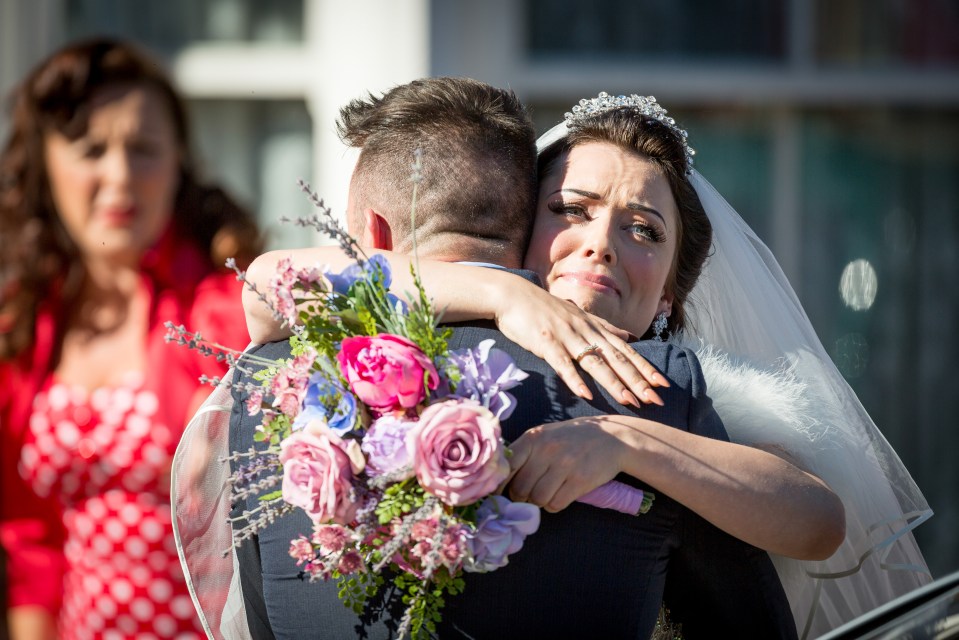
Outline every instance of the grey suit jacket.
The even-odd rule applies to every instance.
[[[447,599],[438,633],[439,638],[649,638],[665,591],[670,590],[674,617],[683,623],[684,637],[795,637],[795,629],[783,591],[766,554],[719,531],[656,489],[657,499],[650,513],[634,517],[577,503],[557,514],[542,513],[541,527],[503,569],[485,574],[467,574],[465,593]],[[306,583],[288,552],[290,540],[310,529],[309,521],[301,512],[278,521],[240,549],[241,576],[248,615],[256,638],[393,638],[403,605],[387,591],[359,617],[346,609],[337,599],[335,583]],[[508,442],[536,425],[587,415],[634,414],[708,437],[727,439],[725,431],[707,396],[701,371],[692,352],[667,343],[639,342],[635,347],[670,380],[671,387],[660,391],[665,407],[647,406],[637,412],[612,400],[604,390],[591,386],[595,400],[590,404],[573,395],[545,362],[507,340],[491,325],[455,326],[450,349],[473,346],[490,337],[531,376],[513,391],[519,407],[502,427]],[[245,415],[242,393],[237,390],[231,424],[231,448],[248,449],[258,420]],[[274,343],[258,348],[257,355],[274,359],[289,356],[288,343]],[[620,477],[624,481],[643,486],[632,478]]]

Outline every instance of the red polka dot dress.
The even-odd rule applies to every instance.
[[[63,519],[68,538],[64,549],[67,563],[63,606],[60,616],[60,636],[67,640],[134,638],[140,640],[159,638],[205,638],[181,572],[172,532],[169,492],[169,468],[179,434],[158,420],[159,399],[144,387],[141,374],[131,374],[119,386],[92,391],[51,381],[36,398],[20,460],[20,473],[39,496],[56,495],[63,506]]]

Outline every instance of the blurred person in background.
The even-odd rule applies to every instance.
[[[253,217],[219,188],[202,184],[196,175],[184,104],[159,64],[127,43],[98,39],[69,45],[39,64],[13,92],[10,136],[0,156],[0,436],[2,440],[0,537],[7,559],[5,582],[11,638],[203,637],[177,558],[170,519],[168,467],[184,425],[209,391],[197,378],[222,374],[227,367],[194,351],[165,343],[165,321],[184,325],[214,341],[240,350],[249,342],[240,302],[240,283],[222,265],[228,256],[244,264],[262,248]]]

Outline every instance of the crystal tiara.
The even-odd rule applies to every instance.
[[[654,96],[624,95],[612,96],[605,92],[600,92],[597,98],[587,99],[581,99],[578,104],[573,106],[571,112],[564,113],[564,118],[569,129],[574,129],[578,123],[589,117],[620,108],[628,107],[644,116],[657,120],[673,131],[680,139],[684,149],[687,162],[687,172],[692,171],[694,151],[687,143],[688,133],[676,125],[675,120],[667,115],[667,110],[657,103]]]

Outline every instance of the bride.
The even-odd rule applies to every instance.
[[[804,553],[751,530],[727,530],[772,553],[802,637],[813,637],[924,583],[929,575],[910,530],[932,515],[914,482],[829,359],[773,256],[720,195],[694,170],[687,179],[701,201],[713,227],[713,251],[687,301],[685,329],[668,338],[697,345],[709,391],[733,441],[774,452],[823,481],[839,496],[845,509],[845,536],[837,550],[824,560],[816,553]],[[580,382],[571,362],[582,358],[585,345],[603,344],[603,356],[625,347],[614,330],[603,328],[598,339],[594,322],[585,326],[570,305],[546,302],[538,290],[510,279],[512,289],[489,301],[445,296],[443,278],[424,278],[437,306],[458,317],[495,317],[508,336],[548,360],[572,387]],[[685,135],[653,100],[636,96],[615,98],[602,94],[596,99],[581,102],[565,120],[540,138],[541,174],[554,158],[570,149],[570,135],[592,115],[623,109],[664,124],[685,140]],[[620,377],[645,401],[656,401],[655,391],[616,358],[589,357],[583,367],[615,392]],[[246,307],[252,337],[259,342],[283,337],[283,332],[258,301]],[[554,293],[568,297],[550,277],[551,250],[534,236],[542,231],[538,218],[527,266],[538,269]],[[290,252],[277,252],[260,258],[249,274],[254,281],[269,278],[277,261]],[[334,249],[311,249],[296,257],[299,262],[337,262]],[[457,269],[454,284],[462,289],[464,267],[422,263],[429,272]],[[510,314],[499,308],[475,308],[508,299]],[[217,399],[206,406],[208,412],[223,410]],[[629,329],[628,318],[605,317]],[[556,336],[553,342],[542,344],[542,335]],[[409,287],[398,278],[394,289]],[[655,381],[652,372],[644,369],[645,378]],[[488,270],[472,277],[488,277]],[[393,273],[404,273],[402,263]]]

